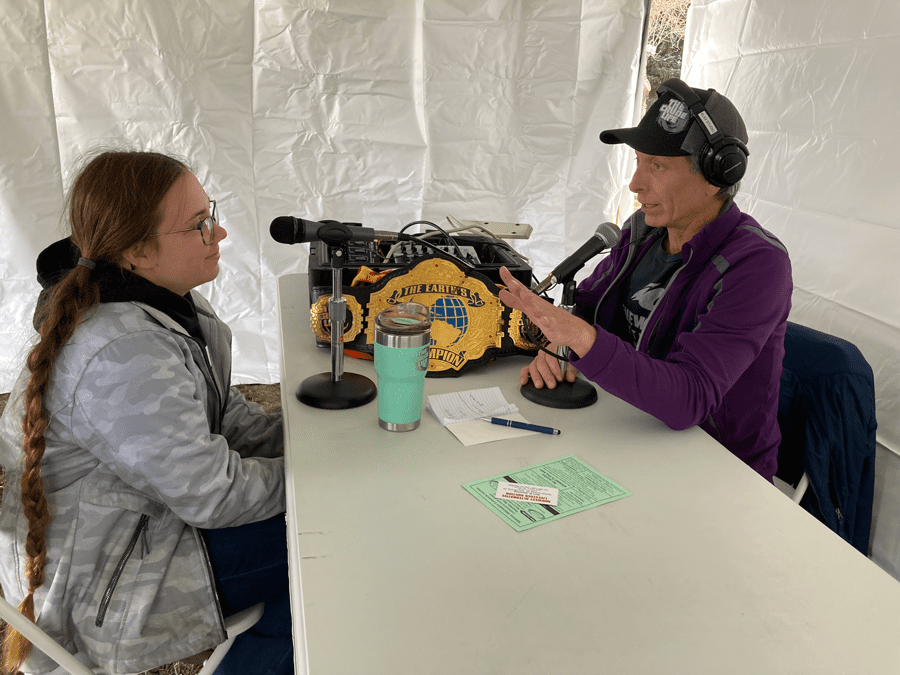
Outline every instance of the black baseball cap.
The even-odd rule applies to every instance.
[[[644,154],[659,156],[686,156],[698,153],[708,139],[682,99],[672,91],[664,87],[660,87],[657,98],[636,127],[602,131],[600,141],[609,144],[624,143]],[[715,124],[724,136],[734,137],[747,144],[748,136],[744,122],[734,105],[723,95],[711,89],[690,88],[700,99]]]

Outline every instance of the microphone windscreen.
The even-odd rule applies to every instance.
[[[277,242],[285,244],[292,244],[296,243],[296,235],[295,218],[288,216],[277,217],[271,222],[270,229],[270,235]]]
[[[605,243],[607,248],[612,248],[617,244],[621,237],[621,230],[614,224],[610,222],[601,223],[596,229],[595,235],[601,238]]]

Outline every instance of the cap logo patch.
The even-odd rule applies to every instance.
[[[657,118],[657,122],[662,129],[667,132],[673,134],[677,134],[684,131],[690,119],[690,115],[687,106],[680,100],[674,98],[661,106]]]

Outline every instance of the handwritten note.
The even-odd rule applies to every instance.
[[[493,387],[428,396],[427,408],[438,420],[443,425],[472,421],[484,417],[507,415],[518,412],[517,407],[507,401],[498,387]]]

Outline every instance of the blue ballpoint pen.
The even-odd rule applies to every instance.
[[[562,431],[550,427],[540,426],[522,422],[494,417],[481,417],[480,419],[487,421],[493,424],[514,428],[538,432],[551,435],[559,435]]]

